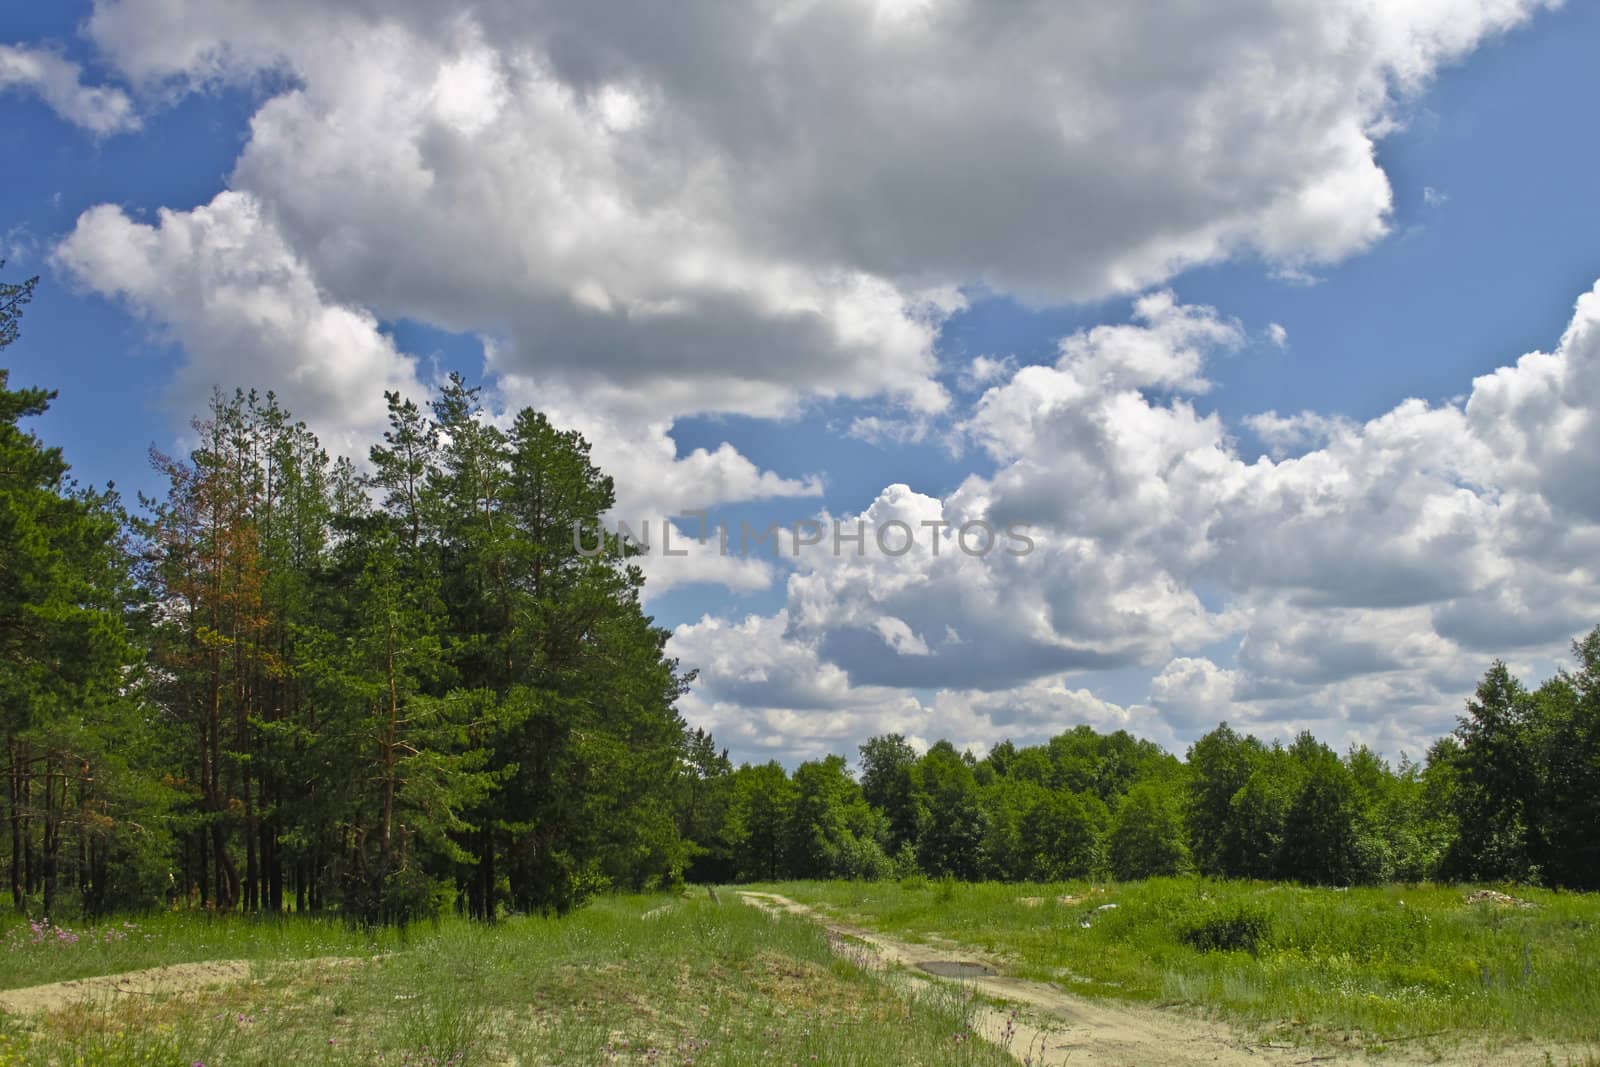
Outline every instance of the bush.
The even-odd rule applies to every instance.
[[[889,879],[895,871],[895,865],[885,854],[877,842],[868,838],[861,838],[847,833],[834,845],[831,865],[833,877],[860,881],[879,881]]]
[[[1244,951],[1255,955],[1259,946],[1268,939],[1271,925],[1269,918],[1264,914],[1241,908],[1212,916],[1179,932],[1179,940],[1200,952],[1225,951]]]
[[[919,867],[914,846],[908,842],[903,844],[893,858],[893,877],[898,878],[903,888],[926,888],[928,882],[927,877]],[[907,883],[920,879],[920,884],[911,885]]]

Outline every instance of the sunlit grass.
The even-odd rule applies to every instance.
[[[999,1049],[970,1039],[970,1004],[959,997],[928,997],[836,956],[817,926],[728,902],[670,896],[605,898],[564,919],[519,918],[488,927],[456,920],[373,936],[336,923],[295,920],[252,922],[183,914],[136,920],[123,936],[105,936],[106,927],[75,929],[77,940],[0,933],[0,984],[8,988],[210,958],[256,960],[249,982],[178,997],[129,998],[64,1008],[45,1016],[0,1017],[0,1067],[25,1064],[148,1065],[389,1064],[424,1067],[502,1064],[999,1064],[1009,1061]],[[1268,884],[1169,879],[1127,886],[796,883],[776,890],[909,939],[949,939],[1007,959],[1007,970],[1090,995],[1198,1007],[1303,1037],[1348,1032],[1370,1049],[1440,1033],[1484,1040],[1533,1039],[1577,1045],[1600,1042],[1600,898],[1516,889],[1538,906],[1526,909],[1464,904],[1462,889],[1433,886],[1337,891]],[[1210,918],[1257,915],[1266,929],[1256,951],[1199,951],[1182,936]]]
[[[1081,994],[1210,1008],[1253,1023],[1309,1029],[1360,1031],[1369,1045],[1436,1032],[1600,1043],[1600,896],[1516,889],[1534,908],[1465,903],[1463,887],[1419,886],[1339,890],[1187,878],[1126,884],[968,885],[913,880],[903,884],[798,883],[775,886],[779,892],[909,939],[945,937],[1012,960],[1013,973],[1054,982]],[[1255,951],[1199,951],[1183,937],[1200,923],[1241,913],[1265,920],[1266,933]]]
[[[293,956],[349,956],[354,934],[323,926],[276,941],[224,941],[259,947],[255,981],[186,997],[83,1006],[38,1017],[0,1019],[0,1064],[168,1065],[389,1064],[429,1067],[487,1064],[690,1064],[995,1065],[1011,1062],[1000,1049],[972,1040],[965,999],[917,996],[834,955],[820,929],[799,919],[770,916],[743,905],[660,897],[603,899],[563,919],[514,919],[489,928],[450,920],[377,957],[292,963]],[[192,958],[198,935],[174,922],[169,947]],[[164,962],[153,942],[136,960],[141,967]],[[322,952],[284,951],[315,946],[321,933],[329,936]]]
[[[120,917],[98,923],[66,922],[49,926],[11,916],[0,917],[0,990],[99,975],[106,975],[177,963],[222,960],[274,961],[334,955],[368,955],[395,950],[411,942],[435,936],[435,928],[428,924],[406,930],[361,931],[333,919],[218,916],[202,912],[172,912],[132,918]]]

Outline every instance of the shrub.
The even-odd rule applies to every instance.
[[[1200,952],[1225,951],[1243,951],[1255,954],[1260,946],[1269,937],[1271,922],[1265,914],[1241,908],[1211,916],[1179,932],[1179,940]]]

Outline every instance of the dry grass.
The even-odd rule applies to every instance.
[[[489,928],[449,922],[395,952],[352,963],[265,961],[255,965],[251,980],[223,988],[71,1007],[39,1016],[0,1018],[0,1065],[49,1064],[77,1067],[156,1065],[394,1064],[409,1067],[529,1064],[745,1065],[749,1064],[944,1065],[1009,1063],[1003,1051],[970,1040],[969,1022],[958,1004],[907,1001],[882,977],[834,957],[823,932],[799,920],[767,916],[751,908],[694,901],[664,909],[661,897],[609,899],[562,920],[517,920]]]

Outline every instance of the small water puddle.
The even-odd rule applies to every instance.
[[[996,974],[992,969],[979,963],[956,961],[930,961],[917,964],[919,968],[931,974],[942,977],[960,979],[992,976]]]

